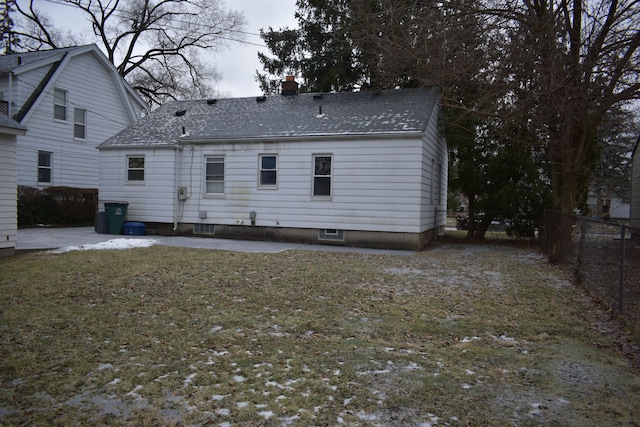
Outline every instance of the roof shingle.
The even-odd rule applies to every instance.
[[[165,104],[134,124],[101,144],[100,148],[132,146],[175,146],[181,141],[185,142],[222,141],[265,138],[280,138],[349,135],[397,134],[425,131],[428,121],[437,102],[437,93],[427,89],[402,89],[396,90],[331,93],[305,93],[293,96],[274,95],[265,97],[235,98],[212,100],[173,101]]]

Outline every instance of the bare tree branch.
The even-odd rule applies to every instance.
[[[245,22],[242,13],[224,10],[221,0],[109,0],[57,0],[61,7],[74,7],[88,19],[95,34],[95,42],[99,44],[120,74],[134,84],[148,101],[155,104],[169,98],[175,98],[196,92],[202,96],[211,90],[210,84],[219,76],[211,66],[204,66],[197,57],[204,52],[210,53],[225,46],[228,38],[243,39],[241,31]],[[34,0],[30,0],[27,7],[20,5],[16,10],[22,22],[20,34],[25,49],[36,50],[46,47],[55,48],[71,45],[70,40],[60,37],[60,31],[53,26],[46,15],[36,8]],[[170,67],[173,72],[162,72],[162,67]]]

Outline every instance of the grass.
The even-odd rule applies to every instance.
[[[128,250],[25,254],[0,261],[1,318],[0,421],[2,425],[314,425],[610,425],[633,425],[640,417],[640,377],[609,339],[592,328],[599,311],[559,270],[546,264],[543,257],[528,247],[443,244],[412,256],[388,256],[335,252],[289,251],[277,254],[254,254],[161,247]]]

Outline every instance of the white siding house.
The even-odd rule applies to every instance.
[[[438,99],[434,92],[424,89],[407,89],[371,92],[279,95],[264,97],[170,102],[100,145],[100,202],[128,202],[128,221],[144,222],[148,233],[205,235],[214,237],[299,241],[364,246],[420,249],[444,226],[446,219],[447,145],[438,130]]]
[[[96,146],[136,121],[147,106],[131,87],[120,77],[115,68],[95,45],[84,46],[25,53],[18,53],[0,56],[0,103],[8,116],[30,129],[27,135],[18,137],[17,152],[18,185],[24,185],[33,187],[64,186],[83,188],[98,188],[98,154]]]
[[[16,140],[18,136],[23,136],[26,131],[25,127],[16,122],[5,115],[0,114],[0,257],[9,256],[13,255],[15,251],[17,234],[17,189],[16,166]]]
[[[630,221],[630,226],[640,230],[640,136],[636,143],[632,156],[632,193],[631,198]],[[640,234],[636,237],[640,238]]]

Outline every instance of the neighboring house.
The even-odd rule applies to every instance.
[[[348,245],[420,249],[444,227],[446,220],[447,150],[445,141],[438,131],[438,94],[425,89],[415,89],[343,93],[303,93],[284,90],[282,95],[247,98],[176,101],[165,104],[135,124],[100,145],[100,202],[128,202],[128,220],[146,223],[147,231],[162,234],[189,234],[233,238],[335,243]]]
[[[35,187],[62,186],[85,188],[98,188],[98,154],[96,146],[136,121],[147,107],[141,97],[120,77],[115,68],[94,44],[84,46],[6,55],[0,56],[0,106],[8,116],[29,129],[25,136],[18,136],[17,149],[17,162],[18,184]]]
[[[588,208],[591,215],[603,219],[629,219],[630,215],[630,205],[615,197],[607,198],[598,198],[590,191],[587,201]]]
[[[640,230],[640,136],[639,136],[632,155],[632,184],[630,226]],[[640,234],[636,237],[640,238]]]
[[[10,118],[6,115],[0,114],[0,257],[12,256],[15,252],[17,233],[17,189],[16,166],[16,141],[17,137],[25,135],[26,128]]]

